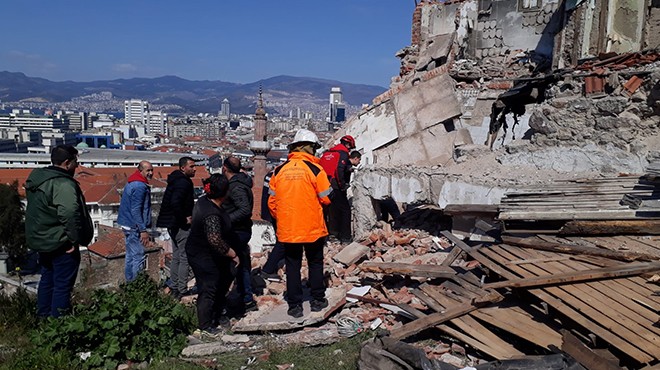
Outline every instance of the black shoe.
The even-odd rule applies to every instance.
[[[246,314],[248,312],[257,311],[258,309],[258,307],[255,301],[253,300],[254,301],[246,302],[245,305],[245,310]]]
[[[299,318],[303,316],[303,309],[302,305],[297,305],[293,306],[290,306],[287,312],[288,315],[293,317],[295,318]]]
[[[327,299],[323,298],[321,299],[315,299],[310,302],[311,312],[316,312],[320,311],[328,306],[328,302]]]
[[[272,273],[267,273],[263,271],[261,271],[260,275],[264,280],[276,282],[280,282],[281,280],[280,276],[276,273],[278,272]]]

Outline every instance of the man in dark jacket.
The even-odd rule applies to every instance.
[[[328,231],[342,242],[346,243],[352,241],[351,224],[351,213],[350,206],[347,195],[352,169],[352,165],[349,156],[350,151],[356,147],[354,137],[346,135],[340,139],[340,143],[331,148],[322,155],[320,159],[320,163],[328,174],[333,190],[333,194],[332,203],[328,206],[326,218],[328,225]]]
[[[189,267],[185,247],[189,232],[192,219],[192,213],[194,205],[194,186],[191,178],[195,177],[195,161],[190,157],[182,157],[179,161],[179,168],[168,175],[167,184],[156,226],[167,228],[172,242],[172,258],[170,266],[170,278],[172,282],[172,294],[176,299],[187,293],[187,283],[189,279]]]
[[[236,281],[238,290],[242,297],[245,305],[245,311],[251,311],[257,309],[256,303],[253,298],[253,293],[251,283],[251,266],[249,241],[252,234],[252,224],[253,196],[252,189],[253,183],[251,178],[241,171],[241,166],[240,159],[236,157],[230,156],[223,163],[223,173],[229,181],[229,190],[227,196],[222,205],[222,207],[227,213],[230,219],[233,231],[236,237],[235,250],[239,257],[240,262],[237,271]]]
[[[284,260],[285,252],[283,244],[276,240],[275,244],[269,254],[266,263],[262,266],[261,275],[264,280],[280,281],[279,275],[277,272],[279,268],[279,263]],[[270,195],[270,191],[269,187],[270,181],[274,174],[274,170],[270,170],[264,177],[264,183],[262,191],[261,204],[261,218],[266,221],[270,222],[273,226],[273,227],[276,232],[276,221],[272,216],[268,207],[268,202]]]
[[[127,282],[133,281],[144,267],[144,247],[148,246],[150,242],[149,230],[151,227],[151,190],[149,185],[149,181],[153,176],[153,167],[149,161],[141,161],[138,166],[137,170],[130,176],[122,194],[117,222],[121,227],[124,233],[126,242],[125,267],[125,277]]]
[[[80,263],[80,255],[79,246],[86,246],[92,241],[94,231],[92,221],[87,209],[85,199],[78,183],[73,176],[78,165],[77,160],[78,151],[70,145],[61,145],[54,148],[51,153],[52,166],[33,170],[27,179],[25,187],[27,200],[26,217],[26,241],[29,248],[39,253],[39,263],[41,267],[41,276],[38,288],[37,301],[37,312],[40,317],[58,317],[69,312],[71,305],[71,293],[75,283]]]

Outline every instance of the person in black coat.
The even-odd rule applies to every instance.
[[[232,228],[237,240],[234,246],[241,262],[237,271],[236,282],[237,288],[243,299],[245,311],[252,311],[258,309],[255,300],[254,302],[251,280],[251,260],[249,242],[252,235],[252,225],[253,195],[252,191],[253,181],[248,175],[241,171],[241,163],[239,158],[230,156],[223,163],[223,173],[229,182],[229,188],[227,196],[222,205],[223,208],[227,213],[230,219]]]
[[[189,278],[189,268],[185,248],[190,228],[194,203],[194,186],[191,178],[195,177],[195,161],[190,157],[182,157],[179,161],[179,168],[168,175],[167,184],[156,225],[167,229],[172,241],[172,258],[170,266],[170,279],[172,283],[172,295],[177,298],[187,294],[187,285]]]
[[[190,233],[185,247],[190,265],[195,275],[199,290],[197,301],[198,326],[202,331],[215,336],[218,332],[217,325],[221,319],[222,312],[226,305],[226,295],[233,279],[231,272],[231,263],[241,264],[235,250],[231,246],[233,239],[229,217],[221,206],[228,192],[228,180],[220,174],[214,174],[208,179],[204,180],[204,188],[205,196],[200,198],[194,208]]]

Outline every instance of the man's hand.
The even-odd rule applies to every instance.
[[[141,232],[140,233],[140,240],[141,242],[145,247],[148,246],[149,241],[149,234],[147,231],[143,231]]]
[[[186,222],[187,224],[191,224],[192,222],[192,216],[188,216],[187,218],[186,216]]]

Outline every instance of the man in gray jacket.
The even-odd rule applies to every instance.
[[[37,296],[37,312],[40,317],[58,317],[69,312],[71,305],[71,293],[76,280],[81,258],[79,247],[88,245],[91,241],[94,233],[92,220],[87,210],[85,199],[78,183],[73,177],[78,166],[77,157],[78,151],[70,145],[61,145],[54,148],[51,153],[52,166],[33,170],[25,183],[27,203],[25,227],[26,231],[26,241],[29,248],[39,253],[39,263],[41,267],[41,275]]]

